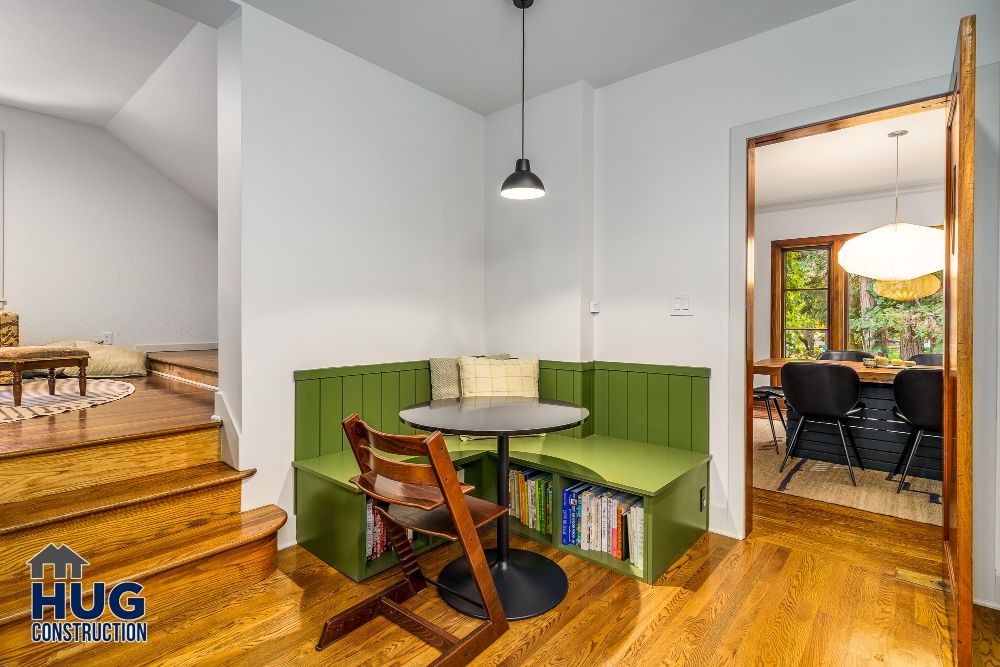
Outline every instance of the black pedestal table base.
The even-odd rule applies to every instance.
[[[590,414],[586,408],[559,401],[513,397],[485,397],[481,398],[431,401],[406,408],[400,412],[400,421],[416,428],[429,431],[439,430],[453,434],[497,436],[497,505],[509,507],[509,439],[511,435],[529,435],[561,430],[582,424]],[[504,514],[496,520],[497,548],[486,550],[486,555],[500,600],[508,620],[525,619],[545,613],[560,603],[568,593],[568,580],[562,569],[553,561],[538,553],[509,548],[509,514]],[[468,600],[482,600],[464,556],[446,565],[438,577],[440,596],[453,608],[472,617],[486,618],[484,609]]]
[[[549,611],[564,599],[568,590],[568,581],[564,572],[554,561],[534,552],[516,549],[507,550],[507,561],[498,561],[497,549],[487,549],[486,555],[501,602],[508,620],[518,620],[533,617]],[[461,557],[449,563],[438,576],[438,582],[472,600],[480,600],[465,557]],[[458,596],[451,594],[443,587],[439,589],[440,595],[450,606],[467,615],[478,618],[486,618],[483,609]]]

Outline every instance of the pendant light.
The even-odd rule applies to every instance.
[[[943,270],[945,261],[945,243],[943,230],[899,221],[899,138],[907,134],[907,130],[897,130],[887,135],[896,140],[896,167],[895,212],[894,222],[848,240],[838,254],[838,262],[844,270],[850,273],[884,281],[907,281]]]
[[[540,178],[531,171],[529,161],[524,156],[525,83],[525,55],[526,49],[525,26],[525,10],[533,4],[533,0],[513,0],[513,4],[521,10],[522,22],[522,35],[521,106],[521,157],[516,161],[515,170],[503,182],[500,193],[502,197],[518,200],[536,199],[545,196],[544,186]]]

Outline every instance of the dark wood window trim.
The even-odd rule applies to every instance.
[[[784,305],[785,287],[783,254],[785,250],[828,248],[830,253],[829,272],[829,287],[827,345],[831,349],[846,349],[849,328],[848,301],[848,281],[847,272],[842,269],[836,259],[837,255],[845,242],[858,234],[844,234],[775,240],[771,243],[771,357],[784,357]]]

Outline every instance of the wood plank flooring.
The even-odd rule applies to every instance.
[[[211,420],[214,408],[214,393],[201,388],[156,376],[124,379],[136,387],[136,392],[124,399],[84,410],[4,424],[0,424],[0,457],[16,456],[29,452],[65,449],[87,444],[128,440],[140,436],[163,435],[187,431],[193,428],[219,428],[219,423]]]
[[[147,355],[148,361],[158,361],[166,363],[210,372],[217,375],[219,370],[218,361],[218,350],[193,350],[189,351],[159,352],[152,352]]]
[[[951,658],[940,578],[941,551],[934,527],[762,491],[755,499],[757,532],[744,542],[708,533],[652,587],[518,537],[511,538],[515,547],[541,552],[560,563],[570,579],[569,595],[556,609],[539,617],[515,623],[474,665],[871,665],[951,665]],[[376,620],[323,651],[313,648],[324,619],[381,589],[400,575],[392,571],[357,585],[297,546],[279,552],[278,570],[262,582],[180,616],[159,619],[153,610],[149,616],[149,644],[83,654],[83,664],[114,664],[215,665],[426,665],[440,653],[383,619]],[[406,605],[460,637],[477,624],[448,608],[431,588]],[[1000,656],[997,640],[1000,623],[987,614],[976,649],[983,656]],[[453,546],[430,552],[421,559],[427,572],[434,575],[458,553]]]

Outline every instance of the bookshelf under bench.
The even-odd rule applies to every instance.
[[[593,417],[584,426],[543,437],[510,438],[510,465],[551,474],[551,533],[537,531],[511,519],[511,532],[651,584],[708,529],[709,456],[708,451],[708,369],[601,362],[541,362],[541,397],[568,400],[588,407]],[[362,581],[397,564],[391,551],[371,560],[366,557],[366,499],[348,479],[358,474],[357,465],[340,429],[340,421],[354,411],[376,428],[402,434],[415,432],[398,421],[399,408],[430,398],[428,362],[400,363],[300,371],[296,373],[296,447],[294,464],[297,543],[355,581]],[[641,568],[608,553],[562,544],[562,491],[580,482],[643,498],[643,556]],[[496,500],[496,441],[446,438],[451,456],[479,497]],[[413,547],[418,554],[442,544],[440,540],[417,535]]]

